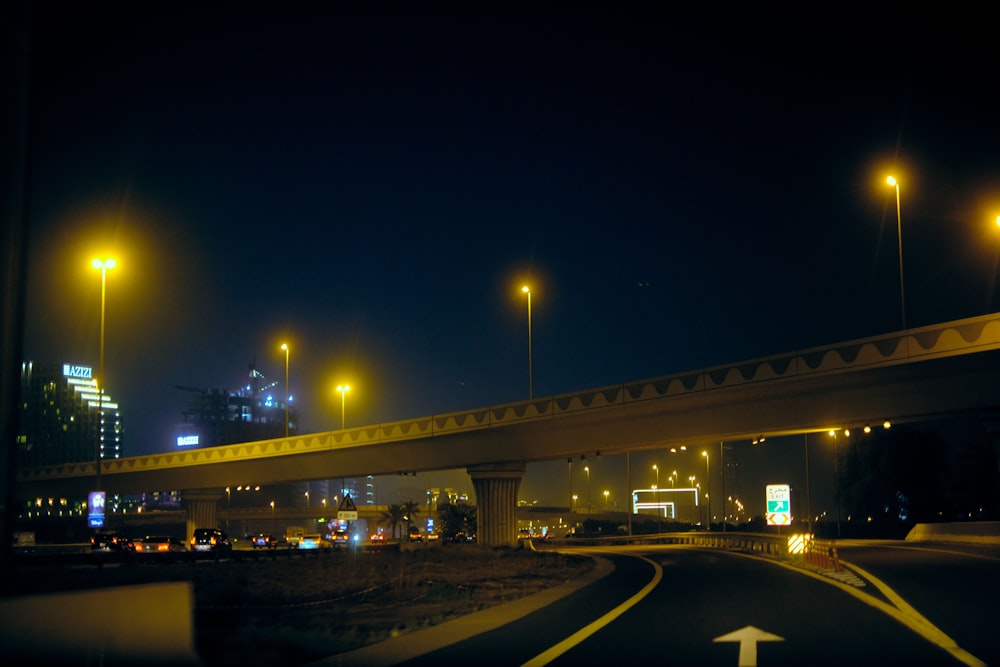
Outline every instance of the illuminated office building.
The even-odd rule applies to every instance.
[[[248,383],[236,389],[201,389],[178,385],[179,390],[191,393],[191,398],[182,416],[182,422],[177,428],[176,446],[180,449],[223,445],[284,437],[285,433],[286,403],[275,390],[279,383],[275,381],[267,382],[254,365],[250,363]],[[292,401],[288,396],[288,435],[298,434],[297,410],[291,405]]]
[[[73,364],[39,366],[25,361],[22,365],[21,384],[20,426],[18,436],[18,466],[24,468],[94,461],[99,440],[101,459],[119,458],[123,456],[123,429],[119,405],[106,390],[100,397],[92,368]]]

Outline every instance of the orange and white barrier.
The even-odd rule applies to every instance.
[[[833,540],[826,540],[810,539],[806,541],[803,557],[805,562],[826,569],[830,569],[836,572],[841,572],[841,568],[837,551],[836,542]]]

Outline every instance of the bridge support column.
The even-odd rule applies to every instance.
[[[517,495],[520,483],[525,471],[525,463],[507,463],[505,464],[484,464],[467,467],[467,471],[472,479],[477,505],[477,541],[483,548],[510,547],[517,545]]]
[[[182,503],[186,511],[186,530],[185,541],[190,540],[196,528],[219,528],[218,523],[219,506],[225,495],[217,491],[201,489],[203,490],[188,490],[181,493]]]

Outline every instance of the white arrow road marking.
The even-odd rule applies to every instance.
[[[766,642],[785,641],[782,637],[764,631],[752,625],[748,625],[740,629],[712,639],[714,643],[727,642],[739,642],[740,646],[738,667],[757,667],[757,642]]]

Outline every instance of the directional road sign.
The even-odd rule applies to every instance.
[[[766,486],[766,512],[767,524],[777,526],[790,525],[792,520],[790,508],[790,486],[786,484],[773,484]]]

